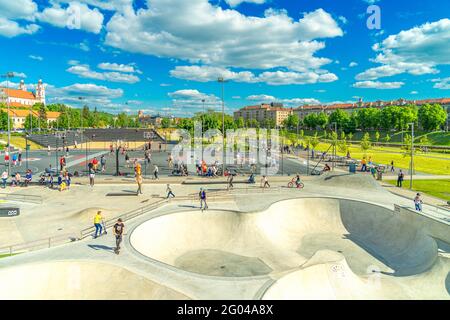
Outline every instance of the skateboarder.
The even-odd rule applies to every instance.
[[[117,254],[119,254],[120,250],[120,243],[121,245],[124,229],[124,225],[121,218],[119,218],[116,223],[113,227],[114,234],[116,239],[116,247],[114,251]]]

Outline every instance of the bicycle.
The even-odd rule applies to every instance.
[[[293,178],[288,184],[288,188],[293,188],[294,186],[299,189],[303,189],[304,187],[304,183],[300,182],[298,185],[296,182],[296,178]]]

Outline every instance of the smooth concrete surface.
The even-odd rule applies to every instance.
[[[383,271],[403,275],[417,274],[431,267],[437,257],[437,245],[435,241],[416,226],[402,222],[391,210],[361,202],[327,198],[304,198],[277,202],[263,212],[245,213],[229,211],[211,211],[206,214],[198,210],[172,214],[151,219],[135,229],[130,237],[130,242],[135,249],[148,257],[185,270],[208,275],[233,276],[252,276],[290,270],[302,264],[319,249],[330,249],[348,254],[354,269],[364,271],[376,261],[383,266]]]
[[[109,264],[85,261],[62,261],[56,262],[39,263],[29,264],[14,268],[8,268],[0,272],[0,300],[24,299],[28,300],[41,299],[51,300],[56,299],[82,299],[86,300],[107,299],[155,299],[174,300],[189,299],[186,296],[164,286],[148,280],[124,268]]]
[[[285,188],[262,190],[255,186],[261,192],[249,193],[237,186],[226,200],[210,201],[208,211],[200,212],[198,201],[171,201],[156,209],[126,222],[124,241],[120,256],[113,253],[114,238],[110,229],[106,235],[95,239],[89,238],[60,246],[0,259],[0,289],[3,299],[27,298],[31,299],[78,298],[159,299],[174,298],[209,299],[450,299],[450,244],[445,236],[450,229],[447,212],[435,212],[433,207],[424,204],[424,213],[414,213],[412,200],[396,196],[379,187],[370,176],[340,174],[339,178],[319,177],[305,182],[305,188],[301,190]],[[59,210],[52,208],[46,213],[47,202],[38,210],[25,211],[21,218],[7,221],[22,234],[32,230],[30,236],[53,231],[53,219],[64,221],[68,226],[79,225],[81,215],[88,221],[90,212],[99,208],[115,210],[119,213],[150,203],[154,194],[164,195],[165,185],[150,185],[145,188],[143,197],[106,197],[107,192],[126,192],[135,186],[103,185],[92,189],[81,186],[66,194],[62,193],[47,201],[52,204],[60,203]],[[174,185],[176,196],[198,193],[198,186]],[[69,286],[63,283],[74,273],[79,275],[79,267],[82,275]],[[110,292],[119,285],[124,285],[124,293]],[[80,286],[89,292],[83,297],[76,291]],[[136,288],[128,293],[127,278]],[[290,177],[285,182],[271,183],[275,186],[285,186]],[[402,206],[400,212],[394,210],[394,205]],[[102,287],[98,294],[89,290]],[[135,241],[140,234],[141,240]]]

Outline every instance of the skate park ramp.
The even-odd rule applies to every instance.
[[[189,299],[185,295],[152,281],[121,267],[109,264],[83,261],[60,261],[26,265],[4,269],[0,269],[0,300],[33,300],[37,299],[52,300],[80,299],[84,300],[121,299],[131,299],[147,300],[151,299],[180,300]]]
[[[326,250],[336,253],[339,258],[333,257],[353,278],[366,277],[376,271],[386,277],[394,278],[419,275],[428,272],[438,262],[438,248],[435,240],[421,230],[419,226],[394,214],[392,210],[368,203],[344,199],[322,198],[302,198],[281,201],[273,204],[264,211],[249,213],[230,211],[196,211],[178,212],[157,217],[144,222],[133,230],[130,236],[130,243],[135,250],[146,257],[186,272],[215,277],[254,277],[268,275],[276,279],[305,267],[318,252]],[[445,278],[450,270],[444,269],[440,271],[443,276],[432,278],[443,286],[445,295]],[[321,264],[328,263],[329,257]]]
[[[336,187],[340,187],[351,188],[361,190],[369,190],[373,189],[380,190],[384,190],[381,186],[369,173],[365,174],[341,173],[327,173],[322,175],[315,180],[314,181],[315,184],[323,186]]]

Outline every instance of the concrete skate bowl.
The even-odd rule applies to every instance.
[[[368,272],[366,276],[358,276],[352,271],[343,255],[330,250],[320,250],[313,257],[298,270],[290,273],[282,277],[270,286],[264,293],[262,297],[263,300],[327,300],[382,299],[403,299],[450,299],[450,293],[446,282],[450,274],[448,261],[440,261],[429,271],[422,274],[406,277],[386,277],[381,274]]]
[[[277,276],[297,269],[309,260],[320,250],[328,250],[340,253],[344,256],[351,270],[357,275],[366,275],[368,270],[374,265],[383,273],[395,276],[404,276],[422,273],[432,267],[437,258],[437,245],[434,239],[425,234],[418,226],[408,221],[404,221],[392,211],[386,208],[363,202],[342,199],[326,198],[301,198],[276,202],[262,212],[246,213],[231,211],[193,211],[173,213],[151,219],[136,227],[130,235],[130,243],[136,251],[152,261],[162,262],[168,267],[206,276],[225,277],[240,277]]]
[[[106,299],[111,300],[133,299],[146,300],[155,299],[172,300],[189,299],[185,295],[152,281],[121,267],[109,264],[83,261],[60,261],[25,265],[0,269],[0,300],[14,300],[18,299],[33,300],[39,299],[48,300],[102,300]]]

